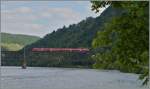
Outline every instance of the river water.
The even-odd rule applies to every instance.
[[[1,89],[148,89],[148,87],[142,87],[141,84],[142,81],[138,80],[138,75],[134,74],[126,73],[121,73],[117,71],[98,70],[94,69],[87,69],[69,68],[56,68],[38,67],[29,67],[26,69],[22,69],[19,67],[2,67],[1,70]]]

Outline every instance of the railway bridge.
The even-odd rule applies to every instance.
[[[89,49],[87,48],[32,48],[32,52],[72,52],[85,53],[89,52]],[[24,50],[24,59],[22,64],[22,68],[25,69],[26,69],[26,57],[25,48]]]

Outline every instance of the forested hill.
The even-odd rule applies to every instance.
[[[1,44],[2,50],[15,51],[20,49],[25,46],[34,42],[40,39],[40,38],[36,36],[32,36],[19,34],[13,34],[1,32]]]
[[[108,8],[99,16],[95,18],[89,17],[82,21],[77,24],[73,24],[67,27],[64,26],[63,28],[57,29],[57,31],[53,31],[52,33],[48,34],[42,39],[30,45],[26,46],[26,48],[31,50],[31,48],[36,47],[71,47],[75,48],[80,47],[85,47],[90,48],[91,46],[92,41],[94,37],[95,37],[98,30],[103,27],[104,24],[114,16],[120,15],[122,11],[120,10],[115,9],[111,7]]]
[[[64,26],[63,28],[57,29],[57,31],[53,31],[53,32],[46,35],[46,36],[35,42],[26,46],[25,45],[25,49],[27,64],[29,66],[38,66],[57,67],[91,67],[93,63],[93,61],[91,58],[91,54],[89,53],[80,53],[72,52],[74,53],[62,52],[55,52],[51,53],[47,52],[31,52],[32,48],[37,47],[42,47],[47,48],[45,47],[56,48],[68,47],[75,48],[83,47],[86,48],[91,48],[92,41],[95,37],[98,31],[102,28],[103,28],[105,23],[109,22],[113,17],[113,16],[117,16],[121,14],[122,14],[122,10],[115,9],[111,7],[109,7],[99,16],[95,18],[89,17],[82,21],[76,24],[73,24],[67,27]],[[12,54],[7,55],[11,57],[9,58],[4,57],[2,61],[2,65],[22,65],[20,64],[23,57],[22,55],[24,51],[23,50],[19,50],[18,53],[19,58],[12,58]]]

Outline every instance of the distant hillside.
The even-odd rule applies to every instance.
[[[20,49],[27,45],[28,45],[40,39],[39,37],[26,35],[17,34],[3,33],[2,31],[1,36],[1,44],[2,50],[6,50],[15,51]]]
[[[73,24],[68,27],[64,27],[57,30],[58,31],[53,31],[53,32],[46,35],[45,37],[38,41],[26,47],[30,49],[34,47],[71,47],[75,48],[80,47],[84,47],[91,48],[91,44],[93,39],[96,35],[97,31],[101,29],[105,23],[112,19],[113,16],[116,16],[121,14],[122,10],[115,9],[111,7],[108,8],[99,16],[95,18],[89,17],[84,20],[83,20],[77,24]]]
[[[44,37],[37,41],[29,45],[25,46],[25,50],[27,63],[28,66],[43,66],[62,67],[91,67],[93,63],[93,60],[91,60],[91,53],[78,53],[74,52],[70,53],[66,52],[43,52],[31,52],[32,48],[36,47],[40,47],[61,48],[68,48],[66,47],[77,48],[82,47],[91,49],[92,48],[91,45],[93,38],[95,38],[97,31],[103,30],[102,29],[107,22],[108,22],[115,16],[121,15],[124,10],[120,10],[112,8],[113,7],[108,7],[101,15],[95,18],[91,17],[89,17],[76,24],[73,24],[67,27],[65,27],[65,26],[59,29],[56,30],[58,31],[53,31],[53,32],[48,34]],[[18,51],[20,58],[12,57],[14,55],[11,53],[8,55],[10,58],[5,57],[5,55],[2,59],[2,65],[21,65],[21,61],[23,57],[24,56],[20,56],[25,52],[23,50],[19,50],[21,51]]]
[[[40,47],[61,48],[87,48],[91,49],[92,48],[91,45],[92,41],[95,37],[98,31],[102,30],[102,29],[106,23],[110,21],[114,16],[118,16],[121,15],[124,10],[117,9],[111,8],[113,7],[108,7],[101,15],[95,18],[91,17],[86,18],[80,22],[76,24],[71,24],[70,26],[66,27],[65,26],[61,28],[57,29],[57,31],[53,31],[53,32],[46,35],[46,36],[32,44],[28,45],[25,47],[26,51],[26,57],[29,66],[61,66],[66,67],[71,66],[75,67],[80,66],[91,66],[93,62],[93,60],[91,60],[91,55],[90,53],[86,54],[78,53],[69,53],[65,52],[59,53],[39,52],[31,52],[32,48],[36,47]],[[23,52],[22,50],[21,52]]]

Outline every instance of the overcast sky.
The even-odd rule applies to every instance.
[[[1,31],[4,32],[18,34],[25,34],[38,36],[42,37],[46,34],[47,34],[64,26],[64,25],[67,26],[74,23],[77,23],[85,18],[90,16],[95,17],[101,14],[99,13],[97,13],[97,14],[92,11],[91,10],[91,3],[88,1],[3,1],[1,4]],[[103,11],[104,7],[100,10]]]

